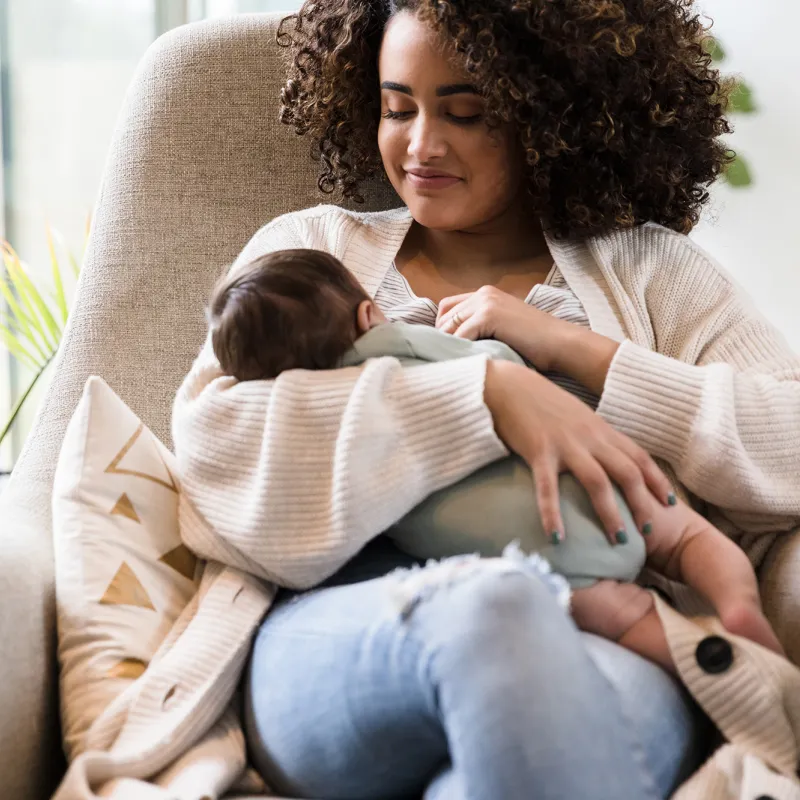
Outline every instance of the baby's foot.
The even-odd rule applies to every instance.
[[[571,600],[571,611],[573,618],[580,629],[618,642],[631,628],[648,614],[654,607],[652,596],[640,586],[630,583],[621,583],[611,580],[601,580],[593,586],[575,591]]]
[[[737,604],[733,604],[728,608],[718,610],[721,623],[729,632],[757,643],[781,655],[786,655],[770,624],[760,608],[757,602],[741,601]]]

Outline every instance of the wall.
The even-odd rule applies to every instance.
[[[713,30],[725,48],[726,58],[720,65],[723,70],[743,74],[751,88],[758,108],[757,114],[731,117],[736,129],[730,140],[732,146],[746,158],[754,180],[753,186],[737,190],[719,182],[713,189],[713,203],[693,235],[750,294],[762,312],[782,330],[794,348],[800,352],[800,228],[798,194],[800,190],[800,52],[800,5],[774,0],[745,3],[734,0],[701,0],[700,7],[716,21]]]

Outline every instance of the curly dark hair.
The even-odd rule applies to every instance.
[[[281,121],[314,138],[313,154],[322,162],[318,188],[327,193],[339,188],[344,196],[360,202],[359,185],[366,179],[383,173],[377,141],[380,106],[378,55],[384,29],[392,14],[407,10],[422,16],[452,41],[475,85],[486,99],[488,124],[513,123],[524,158],[531,211],[544,219],[555,237],[582,236],[654,221],[684,234],[693,228],[708,197],[708,188],[733,157],[718,137],[731,131],[725,115],[728,91],[707,52],[708,31],[688,0],[307,0],[300,11],[282,20],[277,43],[294,49],[290,75],[281,96]]]

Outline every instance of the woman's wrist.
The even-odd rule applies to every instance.
[[[513,362],[493,359],[489,358],[486,363],[486,370],[484,384],[484,402],[494,418],[502,404],[504,392],[509,388],[509,373],[513,373],[512,368],[516,366]]]
[[[491,358],[487,360],[484,387],[484,402],[491,414],[497,430],[498,417],[503,415],[507,409],[510,396],[517,390],[520,382],[531,378],[536,379],[540,377],[535,372],[520,364],[505,360]]]
[[[609,369],[619,347],[619,343],[607,337],[585,328],[567,323],[568,327],[564,329],[563,337],[554,353],[551,366],[552,371],[564,374],[574,379],[598,396],[602,395]]]

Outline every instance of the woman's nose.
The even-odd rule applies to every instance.
[[[412,124],[408,152],[415,160],[421,163],[445,156],[448,149],[446,136],[439,121],[431,118],[423,114],[419,114]]]

